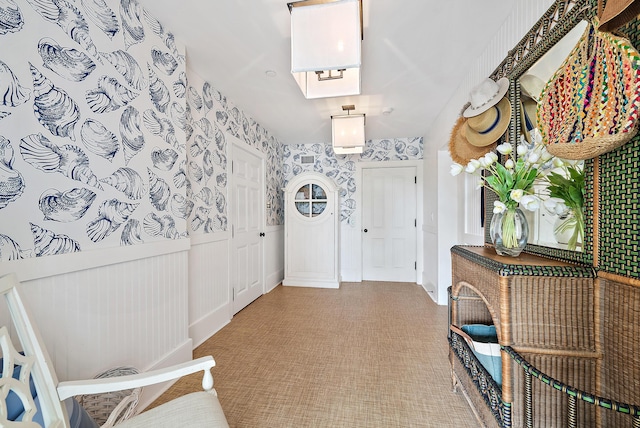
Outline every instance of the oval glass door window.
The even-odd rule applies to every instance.
[[[298,212],[306,217],[316,217],[323,213],[327,205],[327,198],[325,190],[320,186],[316,184],[305,184],[298,189],[295,195],[295,205]]]

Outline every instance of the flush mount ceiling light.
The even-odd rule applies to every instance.
[[[309,99],[353,95],[360,95],[361,42],[363,38],[362,19],[362,0],[305,0],[288,4],[291,15],[291,71],[305,97]]]
[[[332,126],[332,145],[333,149],[336,154],[349,154],[362,153],[365,143],[365,134],[364,130],[365,124],[365,114],[350,114],[350,110],[355,110],[355,105],[345,105],[341,107],[343,111],[347,111],[347,115],[343,115],[331,116]]]

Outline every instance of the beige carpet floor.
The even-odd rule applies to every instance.
[[[448,358],[447,329],[447,308],[436,305],[419,285],[405,283],[364,282],[360,283],[342,283],[340,289],[322,289],[279,286],[238,313],[231,322],[194,351],[194,358],[212,354],[217,364],[213,371],[215,386],[221,404],[231,427],[476,427],[477,423],[463,396],[452,392]],[[201,375],[193,375],[180,380],[156,401],[156,405],[188,392],[200,390]]]

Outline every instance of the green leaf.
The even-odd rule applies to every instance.
[[[511,174],[503,165],[498,163],[497,165],[496,163],[496,171],[499,176],[500,176],[501,180],[505,185],[506,188],[511,189],[513,185],[513,178]]]
[[[573,187],[569,189],[569,195],[572,201],[574,201],[577,206],[583,206],[583,195],[581,189],[578,189],[574,187]]]
[[[485,176],[485,181],[490,187],[495,189],[497,187],[495,186],[499,186],[499,181],[497,177],[495,176],[487,176],[486,178]]]
[[[576,168],[570,167],[568,169],[571,179],[577,184],[582,186],[584,182],[584,176],[583,172],[579,171]]]

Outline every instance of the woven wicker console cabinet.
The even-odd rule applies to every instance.
[[[495,324],[500,345],[510,346],[535,366],[556,379],[586,391],[595,391],[602,362],[599,335],[599,305],[601,297],[593,268],[549,259],[523,253],[517,258],[498,256],[491,247],[454,246],[452,250],[452,285],[450,291],[450,323],[459,326],[470,324]],[[464,340],[452,331],[449,338],[453,386],[464,394],[482,425],[489,427],[523,427],[524,376],[514,362],[502,351],[502,387],[498,386],[477,361]],[[566,419],[566,406],[552,388],[533,385],[533,418],[537,427],[563,426]],[[585,426],[592,426],[597,417],[595,408],[581,403],[579,407]]]

